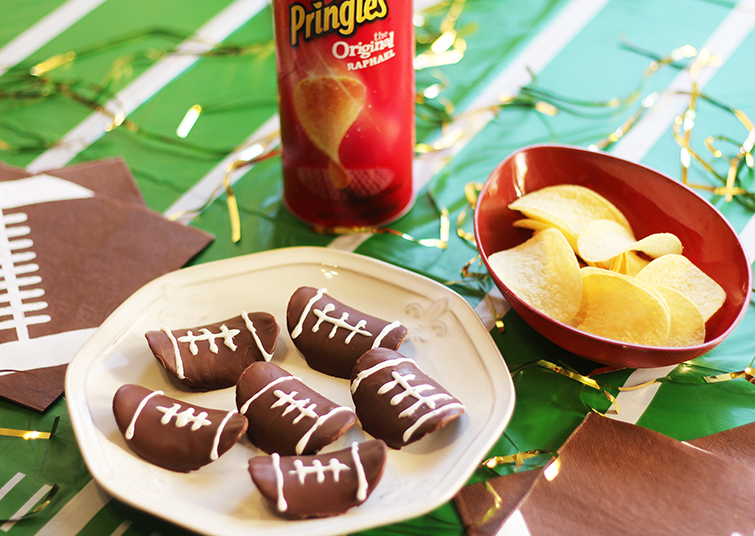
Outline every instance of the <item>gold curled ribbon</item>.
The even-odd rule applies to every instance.
[[[466,49],[466,41],[459,36],[456,26],[458,20],[464,8],[465,0],[453,0],[440,25],[440,34],[434,40],[428,49],[415,57],[413,66],[416,70],[458,63],[464,56]]]
[[[473,272],[471,269],[472,265],[477,261],[480,266],[484,265],[480,255],[478,254],[467,262],[461,269],[461,273],[462,279],[472,279],[479,282],[482,287],[482,282],[486,280],[489,276],[488,272]],[[482,288],[484,298],[488,302],[489,308],[493,315],[495,326],[501,334],[505,331],[505,326],[502,318],[498,312],[492,299],[489,292]],[[454,283],[446,283],[450,285]]]
[[[32,430],[24,430],[5,428],[0,428],[0,436],[21,438],[25,440],[48,439],[52,438],[57,429],[60,417],[55,417],[51,430],[47,432]]]
[[[462,209],[457,217],[456,223],[457,229],[457,235],[474,247],[476,247],[476,241],[473,233],[468,232],[463,229],[468,214],[472,212],[477,204],[477,200],[484,183],[476,182],[475,182],[465,184],[464,191],[467,203]]]
[[[374,235],[387,234],[400,237],[405,240],[427,247],[434,247],[443,250],[447,248],[450,237],[450,225],[449,210],[445,207],[438,204],[432,192],[428,190],[428,196],[439,215],[439,238],[425,238],[419,239],[401,231],[386,227],[362,226],[340,226],[322,227],[314,226],[310,227],[313,231],[324,234],[335,234],[339,235],[352,234],[370,234]]]
[[[539,360],[533,362],[527,363],[512,371],[510,376],[514,377],[517,374],[528,368],[537,367],[542,368],[561,375],[593,389],[600,391],[613,405],[615,413],[619,413],[619,408],[616,402],[616,398],[605,388],[598,383],[597,381],[574,370],[545,360]],[[606,415],[590,406],[589,406],[593,412]]]
[[[703,377],[703,381],[707,383],[718,383],[731,380],[744,379],[749,382],[755,384],[755,371],[749,366],[742,371],[717,375]]]
[[[441,249],[446,249],[447,245],[447,241],[445,241],[441,238],[438,239],[432,238],[419,239],[395,229],[383,227],[361,226],[350,227],[348,226],[335,226],[331,227],[311,227],[313,231],[324,234],[335,234],[339,235],[354,234],[371,234],[376,235],[387,234],[399,237],[410,242],[429,247],[435,247]]]
[[[167,216],[169,220],[174,221],[188,215],[195,216],[204,212],[217,197],[221,189],[225,189],[233,242],[237,243],[241,237],[240,215],[236,197],[231,186],[231,176],[239,169],[245,166],[258,163],[280,154],[279,135],[277,131],[249,144],[247,148],[241,148],[238,152],[242,155],[246,150],[253,149],[254,156],[244,159],[238,159],[230,163],[227,168],[222,183],[215,188],[201,207],[195,210],[181,210]]]
[[[54,484],[39,504],[34,508],[23,515],[18,517],[13,517],[5,519],[0,519],[0,523],[14,523],[23,521],[36,516],[46,509],[50,504],[60,489],[59,484]]]
[[[481,525],[487,523],[501,508],[503,500],[500,496],[492,486],[489,481],[485,480],[484,485],[485,489],[490,493],[493,499],[494,504],[481,518],[477,523]]]
[[[493,469],[501,465],[509,465],[513,464],[515,471],[521,467],[524,463],[527,460],[545,455],[554,456],[558,455],[555,452],[551,451],[536,449],[517,452],[513,454],[500,456],[493,456],[488,458],[483,461],[482,465],[489,469]]]

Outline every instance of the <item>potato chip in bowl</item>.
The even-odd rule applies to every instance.
[[[480,254],[497,286],[515,311],[545,337],[573,353],[604,364],[623,367],[651,367],[675,364],[702,355],[721,342],[739,322],[748,304],[752,278],[749,262],[737,235],[720,213],[699,195],[677,181],[647,167],[605,154],[575,147],[556,145],[539,145],[521,149],[504,160],[489,177],[480,194],[475,211],[475,233]],[[547,231],[562,233],[580,270],[582,298],[576,313],[569,319],[562,305],[557,307],[559,315],[548,314],[511,281],[506,273],[517,272],[517,265],[500,252],[517,248]],[[697,294],[684,288],[682,281],[696,279]],[[535,286],[535,279],[519,273],[520,284]],[[544,287],[540,289],[541,301],[555,301]],[[518,271],[526,271],[530,261],[518,259]],[[551,275],[567,270],[550,266],[544,270]],[[605,317],[625,314],[624,320]],[[638,276],[655,261],[657,266]],[[573,309],[576,286],[571,287]],[[550,261],[541,259],[537,261],[547,267]]]

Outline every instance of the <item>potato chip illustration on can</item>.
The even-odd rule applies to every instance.
[[[284,203],[293,214],[316,229],[324,231],[382,225],[397,219],[409,209],[413,201],[412,166],[415,137],[414,112],[414,43],[412,2],[405,0],[273,0],[283,165]]]

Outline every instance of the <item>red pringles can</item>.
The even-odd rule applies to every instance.
[[[327,232],[336,229],[383,225],[403,215],[413,203],[412,166],[415,137],[414,110],[414,52],[413,9],[412,0],[273,0],[284,184],[284,203],[293,214],[316,229]]]

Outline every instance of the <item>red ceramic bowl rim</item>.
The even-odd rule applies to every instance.
[[[645,351],[651,350],[672,353],[689,353],[696,350],[709,350],[721,343],[737,326],[745,314],[750,301],[745,299],[736,317],[720,335],[699,345],[679,347],[669,347],[642,345],[623,342],[582,331],[550,317],[539,311],[524,301],[517,298],[518,306],[524,308],[546,322],[551,323],[577,336],[586,337],[617,348]],[[499,287],[504,287],[512,296],[517,295],[495,275],[488,262],[488,255],[482,248],[478,228],[479,208],[491,183],[491,179],[498,174],[499,170],[518,154],[535,149],[565,149],[588,153],[596,152],[582,147],[563,144],[533,144],[517,149],[500,162],[487,178],[478,196],[473,217],[475,239],[478,246],[479,253],[491,276]],[[745,259],[750,260],[736,232],[728,221],[715,206],[686,185],[657,170],[643,164],[631,161],[607,153],[599,152],[604,157],[624,161],[631,165],[641,168],[675,183],[693,195],[715,212],[736,239]],[[752,288],[752,272],[750,263],[747,262],[747,288]],[[513,308],[514,304],[508,304]],[[701,351],[698,355],[705,353]]]

